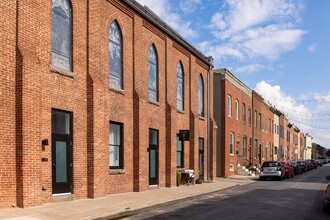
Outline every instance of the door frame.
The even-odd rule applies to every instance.
[[[69,118],[70,128],[70,134],[61,134],[53,133],[53,129],[52,132],[52,144],[51,148],[52,148],[51,154],[52,158],[52,194],[73,193],[73,113],[68,111],[61,110],[52,108],[52,114],[51,114],[53,117],[53,112],[59,112],[68,114],[70,119]],[[67,167],[66,172],[67,170],[67,182],[65,183],[56,183],[56,143],[57,141],[61,141],[66,142],[67,146],[67,156],[66,154]],[[52,123],[53,123],[53,119],[52,118]],[[53,124],[52,125],[52,130],[53,128]]]
[[[152,185],[159,185],[159,131],[155,129],[149,129],[149,140],[150,138],[150,131],[156,131],[157,133],[157,145],[153,144],[150,143],[150,139],[149,142],[149,146],[148,150],[149,154],[149,186]],[[155,164],[156,168],[156,176],[155,178],[151,178],[151,150],[155,150],[156,152]]]

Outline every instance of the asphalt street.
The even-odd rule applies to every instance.
[[[323,205],[325,194],[325,189],[330,177],[330,163],[319,168],[283,181],[274,181],[270,180],[262,181],[257,180],[252,184],[226,189],[210,195],[205,195],[191,200],[187,200],[179,203],[164,207],[157,208],[151,211],[139,213],[124,219],[227,219],[269,219],[307,220],[311,219],[315,220],[330,219],[330,215],[323,213]]]

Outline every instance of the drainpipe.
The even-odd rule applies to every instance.
[[[213,67],[213,59],[211,55],[209,58],[208,56],[209,68],[207,78],[208,89],[207,90],[207,127],[207,146],[208,150],[207,169],[207,180],[210,181],[211,181],[210,175],[211,167],[211,163],[210,158],[211,160],[210,149],[211,149],[210,134],[211,130],[210,125],[210,72]]]

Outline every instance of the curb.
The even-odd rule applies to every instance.
[[[205,193],[189,196],[182,198],[176,199],[169,201],[153,205],[133,210],[129,210],[120,212],[119,213],[102,216],[100,216],[93,219],[97,220],[115,220],[131,216],[135,215],[139,213],[144,212],[157,208],[164,207],[183,202],[187,200],[188,199],[196,199],[199,197],[212,194],[227,189],[235,188],[241,186],[243,186],[239,184],[237,184],[226,188],[220,189],[219,189]],[[254,182],[251,181],[251,183],[244,184],[246,185],[254,183]]]

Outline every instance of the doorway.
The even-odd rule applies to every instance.
[[[158,130],[150,129],[149,130],[149,185],[158,185],[158,148],[159,150],[158,141]]]
[[[72,193],[72,113],[64,111],[52,109],[52,114],[52,194],[68,193]]]

